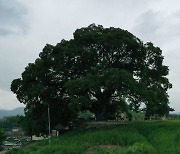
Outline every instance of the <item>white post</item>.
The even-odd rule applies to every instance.
[[[50,117],[49,104],[48,105],[48,118],[49,130],[49,138],[48,136],[49,140],[49,145],[50,147],[51,140],[50,139],[51,135],[51,131],[50,128],[51,130],[50,121]]]

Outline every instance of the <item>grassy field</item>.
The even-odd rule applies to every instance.
[[[64,134],[57,138],[53,138],[51,142],[51,147],[48,146],[48,141],[43,141],[36,144],[30,147],[22,149],[10,151],[8,154],[51,154],[49,153],[58,154],[107,154],[105,153],[112,154],[157,154],[180,154],[180,119],[175,121],[165,121],[143,122],[133,122],[128,124],[124,124],[95,128],[81,129],[69,132]]]

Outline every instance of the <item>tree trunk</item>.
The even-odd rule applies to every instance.
[[[108,90],[104,91],[105,92],[101,93],[98,95],[96,97],[99,103],[97,104],[97,108],[96,108],[97,110],[95,112],[96,120],[99,121],[103,121],[107,120],[107,113],[108,109],[107,106],[109,103],[110,98],[113,92],[111,91],[106,91]]]
[[[100,104],[96,113],[95,114],[97,122],[98,121],[103,121],[107,120],[106,112],[106,108],[105,104],[100,103]]]

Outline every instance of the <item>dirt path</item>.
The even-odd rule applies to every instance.
[[[0,154],[4,154],[8,151],[3,150],[5,151],[1,151]]]

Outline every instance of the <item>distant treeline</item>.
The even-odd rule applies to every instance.
[[[169,114],[169,119],[180,119],[180,114]]]
[[[24,117],[25,116],[16,115],[18,116],[13,116],[5,117],[1,119],[0,120],[0,124],[1,130],[6,131],[10,130],[15,127],[22,127],[23,123],[22,125]]]

